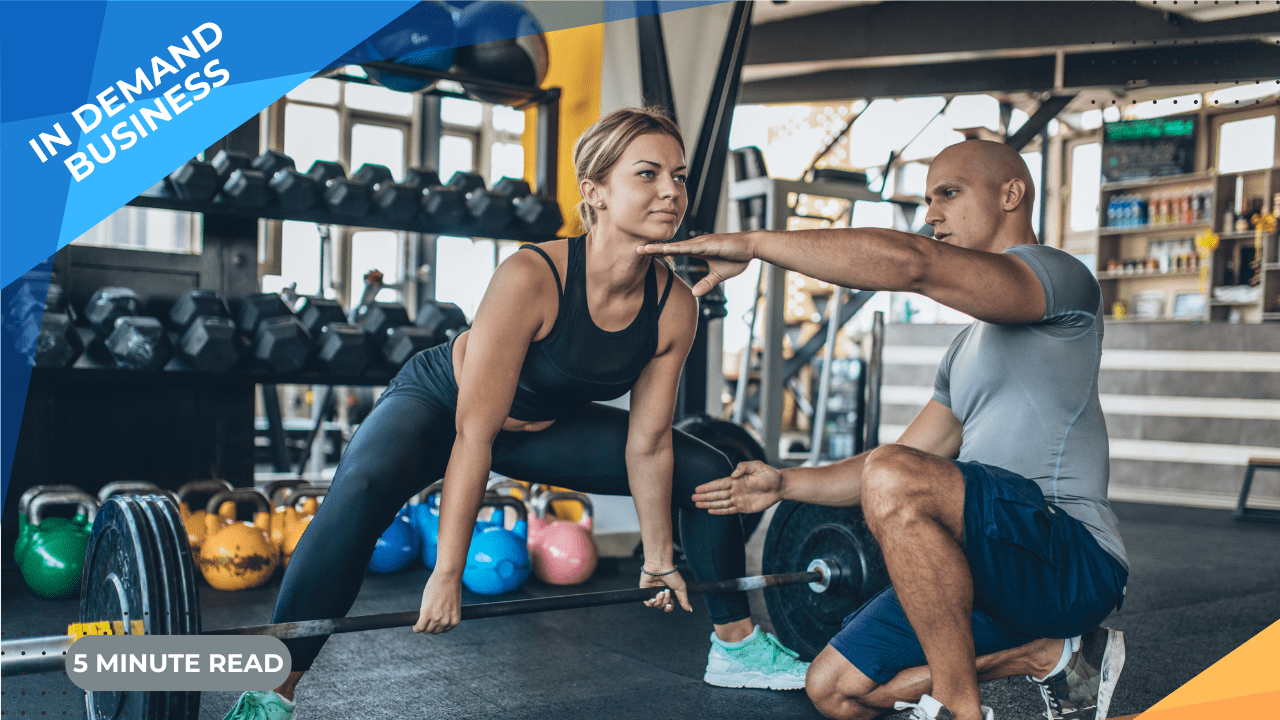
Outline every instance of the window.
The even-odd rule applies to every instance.
[[[470,137],[451,134],[446,134],[441,137],[440,144],[440,160],[439,175],[442,181],[446,183],[457,172],[472,172],[475,167],[475,141]]]
[[[321,239],[314,224],[291,221],[283,222],[282,232],[281,263],[281,283],[285,286],[296,282],[296,292],[300,295],[335,297],[331,288],[323,287],[321,261]]]
[[[398,233],[391,231],[380,230],[355,232],[352,236],[352,254],[350,270],[350,293],[352,298],[358,299],[363,294],[365,273],[375,269],[382,272],[386,283],[398,282],[403,276],[400,259],[401,255]],[[399,299],[397,290],[387,288],[380,291],[374,300],[381,302],[395,302]]]
[[[495,268],[495,241],[462,237],[440,236],[436,242],[436,283],[435,294],[438,301],[455,303],[472,319]]]
[[[1071,153],[1071,180],[1069,218],[1071,231],[1089,231],[1098,229],[1098,206],[1101,188],[1101,143],[1088,143],[1075,146]]]
[[[1225,123],[1220,127],[1217,164],[1219,173],[1230,173],[1271,168],[1275,145],[1275,115],[1265,116]]]
[[[202,250],[202,218],[199,214],[125,206],[114,212],[75,240],[76,244],[126,248],[165,252],[199,254]]]
[[[353,173],[365,163],[373,163],[387,167],[397,181],[402,180],[405,175],[406,150],[405,145],[405,131],[400,128],[360,123],[352,128],[351,169]]]

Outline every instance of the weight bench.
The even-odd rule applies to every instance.
[[[1272,522],[1280,523],[1280,510],[1272,509],[1250,508],[1246,506],[1255,471],[1259,469],[1270,470],[1280,472],[1280,458],[1264,458],[1255,457],[1249,458],[1234,518],[1238,521]]]

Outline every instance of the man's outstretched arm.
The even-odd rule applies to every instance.
[[[731,476],[699,486],[693,498],[698,507],[706,509],[712,514],[725,514],[759,512],[782,499],[827,506],[855,506],[861,504],[861,475],[870,451],[824,466],[792,468],[778,470],[758,461],[740,463]],[[962,437],[962,425],[948,407],[931,399],[898,439],[898,443],[943,457],[954,458],[958,456]]]
[[[639,251],[647,254],[696,256],[708,260],[711,273],[694,287],[695,296],[703,294],[722,281],[741,273],[751,259],[757,259],[833,284],[856,289],[916,292],[987,322],[999,324],[1030,323],[1042,319],[1045,309],[1043,290],[1032,269],[1015,256],[966,249],[914,234],[878,228],[836,228],[780,232],[766,231],[702,236],[682,242],[642,246]]]

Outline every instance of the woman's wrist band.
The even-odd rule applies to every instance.
[[[648,576],[653,577],[659,577],[669,575],[677,572],[677,568],[673,568],[664,572],[654,573],[655,572],[650,572],[642,568],[642,573]]]

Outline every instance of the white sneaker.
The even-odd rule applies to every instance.
[[[782,645],[774,635],[764,632],[757,625],[750,636],[739,647],[728,647],[713,634],[704,681],[714,686],[734,688],[756,688],[778,690],[803,690],[809,663],[798,660],[798,654]]]
[[[898,711],[911,709],[910,720],[953,720],[953,714],[937,700],[925,693],[918,703],[896,702],[894,708]],[[995,720],[991,707],[981,706],[983,720]]]

